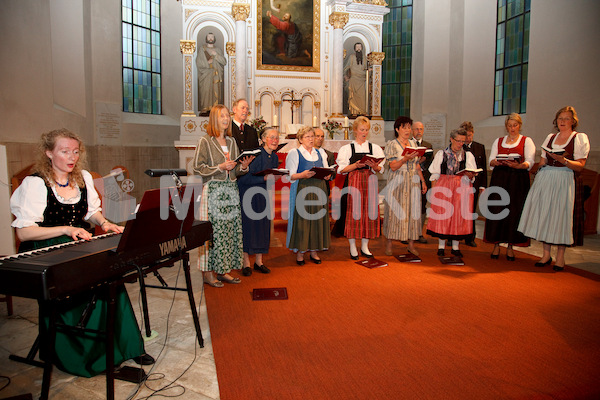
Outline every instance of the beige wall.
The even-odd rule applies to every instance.
[[[476,131],[476,140],[482,142],[489,149],[495,138],[504,135],[504,117],[493,117],[496,2],[475,0],[426,0],[414,2],[412,91],[411,96],[411,118],[420,120],[425,113],[446,113],[448,132],[465,120],[473,121]],[[600,171],[598,157],[600,149],[600,116],[597,97],[600,90],[597,67],[600,62],[600,28],[596,20],[600,12],[600,2],[585,0],[564,1],[560,0],[532,0],[527,111],[523,116],[524,122],[523,132],[534,140],[538,148],[548,133],[552,131],[552,121],[557,110],[566,104],[577,108],[581,123],[578,130],[589,134],[593,150],[588,163],[589,168]]]

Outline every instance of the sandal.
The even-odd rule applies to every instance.
[[[213,281],[208,280],[204,278],[203,281],[204,283],[208,284],[208,285],[213,287],[220,288],[224,286],[225,285],[221,282],[217,280]]]
[[[218,282],[219,280],[222,286],[223,283],[222,282],[233,284],[237,284],[241,283],[241,279],[236,277],[231,277],[227,278],[226,275],[217,275]]]

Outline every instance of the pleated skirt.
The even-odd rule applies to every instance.
[[[468,218],[468,214],[472,213],[473,205],[473,193],[466,191],[473,186],[466,180],[454,175],[441,175],[436,184],[432,189],[432,193],[437,193],[429,198],[431,206],[428,212],[427,233],[432,236],[442,239],[453,240],[459,240],[466,239],[473,231],[473,220]],[[448,196],[444,195],[441,190],[447,192]],[[464,190],[465,194],[461,194]]]
[[[506,243],[518,246],[528,246],[530,241],[527,237],[517,230],[524,204],[530,188],[530,179],[528,170],[522,169],[516,169],[505,166],[498,166],[494,168],[491,178],[489,188],[495,187],[504,189],[508,193],[509,199],[509,204],[500,206],[492,205],[488,206],[488,209],[491,214],[500,214],[506,209],[509,211],[508,215],[501,219],[486,219],[484,235],[484,241],[490,243]],[[489,196],[488,201],[493,201],[500,200],[500,194],[493,193]]]
[[[411,171],[401,168],[397,170],[389,172],[384,201],[384,212],[382,232],[387,239],[396,240],[417,240],[421,234],[421,186],[420,179],[415,170]]]
[[[288,220],[287,247],[294,252],[301,252],[327,250],[330,246],[331,236],[330,232],[328,199],[322,205],[310,203],[318,203],[317,194],[309,192],[305,195],[301,192],[305,188],[318,191],[326,199],[327,188],[326,188],[327,182],[321,179],[310,178],[306,179],[301,179],[293,183],[290,192],[290,219]],[[302,197],[298,197],[299,192]]]
[[[544,166],[538,172],[525,202],[518,227],[518,230],[528,237],[545,243],[559,245],[571,245],[573,241],[573,215],[575,192],[575,183],[572,169],[561,167]]]

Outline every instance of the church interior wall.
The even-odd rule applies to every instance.
[[[153,185],[142,175],[145,169],[178,165],[177,153],[173,145],[180,132],[180,116],[183,109],[183,64],[178,42],[186,35],[181,2],[162,2],[162,76],[163,116],[122,113],[119,144],[104,145],[98,142],[95,131],[95,108],[98,103],[121,105],[121,48],[120,3],[108,0],[74,2],[65,0],[42,2],[35,0],[6,0],[0,7],[0,35],[3,39],[0,54],[1,99],[0,140],[8,149],[10,175],[32,162],[34,145],[42,132],[64,126],[80,134],[90,150],[90,169],[105,173],[114,165],[124,165],[136,172],[142,185]],[[475,124],[477,138],[489,147],[495,138],[504,134],[504,116],[492,116],[493,98],[493,70],[495,50],[495,3],[475,0],[414,0],[413,27],[411,117],[417,120],[430,113],[446,114],[448,131],[465,119]],[[588,163],[588,168],[600,170],[599,145],[600,116],[596,111],[600,83],[595,70],[600,60],[600,30],[595,20],[600,13],[600,3],[588,0],[532,0],[528,97],[524,133],[531,136],[538,146],[551,130],[554,111],[568,103],[577,109],[581,120],[580,130],[590,135],[593,150]],[[333,30],[327,19],[331,8],[322,1],[320,71],[309,73],[256,70],[256,5],[252,3],[252,11],[246,25],[249,82],[243,82],[251,108],[272,124],[273,106],[254,96],[264,87],[271,87],[273,92],[292,87],[315,91],[321,98],[311,98],[298,114],[304,123],[311,123],[313,113],[318,112],[318,121],[322,123],[331,107],[331,65]],[[360,38],[367,51],[379,51],[372,42],[374,23],[367,21],[363,27],[351,18],[343,38],[344,46]],[[227,15],[229,28],[221,30],[224,41],[235,41],[233,19]],[[393,138],[392,123],[386,123],[386,139]],[[280,124],[288,118],[281,104]],[[321,104],[317,112],[315,105],[317,100]]]
[[[476,140],[485,144],[488,151],[495,138],[505,135],[504,116],[493,116],[496,9],[495,2],[483,2],[476,0],[430,0],[423,2],[415,1],[413,12],[413,54],[411,92],[411,117],[417,120],[430,113],[444,113],[447,119],[447,133],[465,120],[471,120],[475,127]],[[600,29],[594,19],[600,14],[600,3],[581,0],[566,2],[558,0],[533,0],[530,29],[529,68],[527,95],[527,112],[522,115],[524,122],[523,133],[532,137],[538,148],[553,128],[552,121],[557,110],[566,105],[573,105],[578,112],[581,121],[577,131],[586,132],[590,137],[592,149],[586,167],[600,172],[600,164],[598,160],[600,116],[597,112],[597,95],[600,91],[600,83],[596,71],[600,56]]]

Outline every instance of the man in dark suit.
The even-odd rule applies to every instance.
[[[474,127],[470,121],[465,121],[460,126],[460,128],[464,128],[467,132],[466,141],[464,145],[464,149],[471,152],[475,159],[477,167],[482,169],[483,171],[476,176],[473,185],[475,191],[472,211],[475,213],[477,209],[478,198],[481,191],[483,191],[487,186],[487,167],[485,147],[483,144],[473,141],[474,131]],[[475,238],[476,234],[475,229],[475,220],[473,220],[473,233],[465,240],[465,244],[471,247],[476,247]]]
[[[424,127],[423,123],[419,121],[415,121],[412,126],[412,130],[413,138],[418,146],[422,146],[432,150],[432,144],[424,140],[423,141]],[[431,189],[431,185],[429,167],[433,159],[433,151],[427,152],[421,157],[419,161],[421,168],[428,190]],[[422,195],[422,229],[425,223],[427,200],[426,193]],[[421,235],[418,240],[421,243],[427,243],[427,239]]]
[[[232,131],[232,135],[236,142],[240,151],[255,149],[259,147],[258,135],[255,129],[251,126],[245,123],[249,114],[249,105],[245,99],[238,99],[233,105]]]

